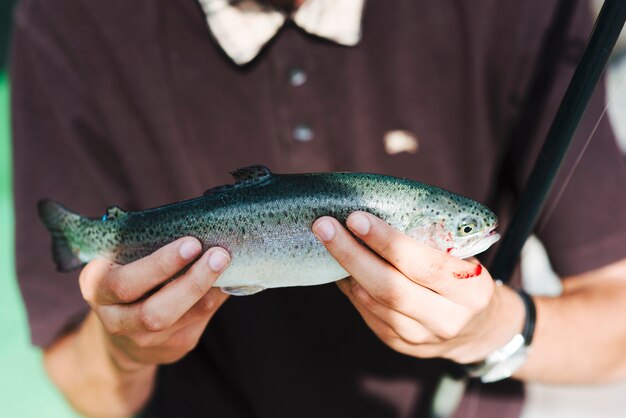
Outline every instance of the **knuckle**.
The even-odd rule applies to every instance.
[[[86,301],[92,303],[96,301],[99,284],[101,283],[103,278],[109,270],[110,263],[103,259],[97,259],[88,263],[82,270],[79,276],[79,285],[82,296]]]
[[[215,311],[217,303],[215,299],[212,294],[207,294],[198,301],[195,306],[196,313],[202,316],[209,314],[211,314]]]
[[[397,327],[396,332],[407,344],[412,345],[417,345],[422,344],[426,342],[423,334],[413,329],[409,329],[405,326],[402,326],[398,328]]]
[[[208,281],[206,277],[199,273],[190,273],[187,278],[187,284],[189,292],[195,299],[199,299],[209,290]]]
[[[367,309],[370,311],[374,311],[379,305],[379,302],[367,292],[365,291],[357,291],[355,295],[360,303]]]
[[[177,265],[175,257],[171,256],[169,252],[164,253],[166,254],[157,255],[156,253],[153,259],[154,266],[156,273],[159,277],[168,278],[172,276],[176,271],[173,267]]]
[[[146,258],[150,265],[151,272],[161,278],[169,278],[173,276],[183,268],[186,264],[179,252],[177,242],[173,242],[159,249],[147,257]]]
[[[109,313],[106,305],[100,309],[95,310],[97,316],[105,331],[110,335],[117,337],[124,335],[126,333],[126,329],[124,326],[124,322],[123,317],[114,315],[110,312]]]
[[[395,241],[391,235],[388,231],[385,232],[381,233],[381,237],[379,243],[379,252],[388,256],[396,253]]]
[[[344,266],[353,265],[355,261],[355,257],[353,253],[350,251],[339,251],[334,253],[334,255],[337,260],[340,264]]]
[[[97,312],[98,317],[102,325],[107,333],[113,336],[120,336],[124,334],[124,330],[123,325],[118,319],[113,319],[108,316],[105,312],[99,311],[101,312]]]
[[[109,283],[109,289],[112,295],[121,303],[125,303],[125,304],[134,302],[135,298],[132,293],[128,287],[128,281],[118,278],[116,278]]]
[[[432,282],[433,278],[440,277],[442,273],[446,267],[445,265],[445,261],[441,259],[433,259],[426,265],[425,269],[424,278],[428,278]]]
[[[155,341],[154,336],[148,333],[138,333],[134,335],[133,335],[131,339],[132,342],[136,347],[145,349],[153,347]]]
[[[402,299],[402,295],[398,289],[391,287],[393,288],[386,289],[386,291],[381,293],[378,297],[381,303],[389,307],[398,307]]]
[[[402,342],[402,338],[398,336],[398,335],[392,328],[388,327],[383,327],[375,331],[376,335],[385,343],[390,346],[393,344],[398,344]]]
[[[465,326],[466,322],[464,319],[455,318],[454,320],[449,320],[444,322],[438,331],[438,335],[445,340],[450,340],[458,337]]]
[[[152,332],[156,332],[164,330],[167,326],[164,319],[158,310],[153,308],[148,304],[144,304],[141,309],[139,313],[139,322],[141,327],[147,331]]]

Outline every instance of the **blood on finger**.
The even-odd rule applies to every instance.
[[[471,271],[453,272],[453,277],[459,279],[466,279],[478,276],[482,273],[482,267],[479,263],[474,269],[475,270]]]

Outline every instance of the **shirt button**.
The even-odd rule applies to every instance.
[[[289,72],[289,82],[291,86],[296,87],[302,86],[307,80],[308,76],[306,72],[302,69],[297,67],[293,67]]]
[[[296,126],[293,131],[293,137],[296,141],[301,142],[307,142],[313,139],[314,133],[312,129],[307,125],[302,123]]]

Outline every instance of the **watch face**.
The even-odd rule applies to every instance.
[[[486,367],[486,372],[481,377],[481,381],[484,383],[489,383],[494,382],[508,378],[525,363],[528,357],[528,347],[524,345],[508,357],[496,363],[494,363]]]

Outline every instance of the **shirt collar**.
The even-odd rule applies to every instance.
[[[289,16],[284,12],[253,0],[198,0],[205,13],[209,29],[226,54],[238,65],[246,64],[255,58],[263,47],[272,39],[288,18],[308,33],[325,38],[342,45],[355,46],[361,39],[361,18],[365,0],[305,0],[299,8]]]

